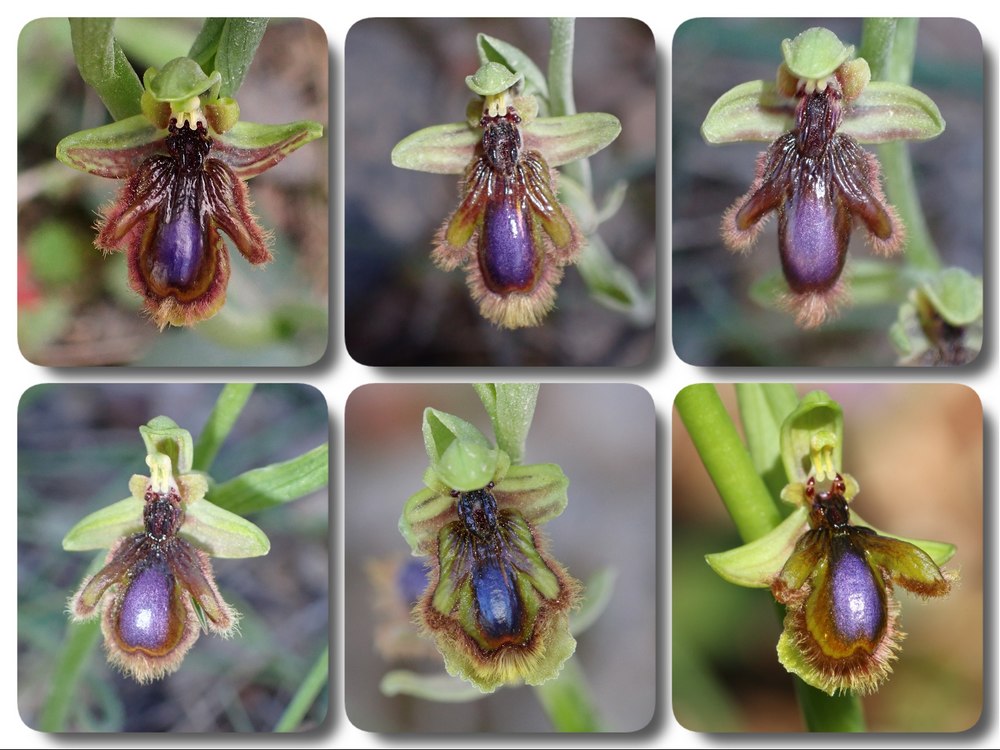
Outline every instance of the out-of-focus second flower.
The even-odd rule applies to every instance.
[[[145,309],[159,327],[192,325],[215,314],[223,305],[230,272],[229,255],[220,232],[228,235],[242,256],[255,266],[269,261],[268,237],[253,215],[246,180],[272,167],[294,150],[322,135],[322,126],[309,120],[280,125],[261,125],[239,121],[240,109],[233,97],[219,97],[220,73],[207,76],[193,59],[177,57],[158,70],[150,67],[143,79],[142,113],[108,125],[72,134],[59,143],[55,154],[64,164],[99,176],[126,180],[115,201],[103,208],[95,245],[104,252],[127,252],[130,285],[145,300]]]
[[[557,287],[566,265],[576,262],[583,240],[572,215],[557,197],[555,167],[592,155],[612,142],[622,129],[618,119],[607,113],[586,113],[560,117],[539,117],[536,97],[518,93],[523,76],[496,62],[488,62],[465,81],[478,98],[469,104],[467,121],[424,128],[400,141],[391,152],[394,166],[436,173],[462,173],[459,205],[437,233],[432,258],[442,270],[465,269],[470,291],[484,317],[504,328],[538,326],[554,305]]]
[[[580,585],[550,554],[538,526],[561,513],[567,504],[568,479],[557,465],[511,465],[506,452],[492,447],[474,426],[452,415],[427,408],[424,417],[424,435],[431,464],[424,476],[425,488],[408,499],[400,520],[400,529],[415,554],[429,557],[428,583],[413,612],[425,633],[434,639],[449,673],[467,680],[485,693],[505,684],[541,684],[556,676],[577,645],[569,631],[568,612],[579,604]]]
[[[903,249],[905,228],[882,190],[878,160],[860,145],[900,140],[933,138],[943,132],[945,124],[934,102],[911,86],[872,80],[868,64],[826,28],[815,27],[781,43],[784,60],[778,70],[776,82],[751,81],[732,88],[714,103],[702,126],[702,137],[711,144],[745,141],[773,142],[758,158],[754,180],[748,192],[724,212],[721,235],[728,248],[744,253],[754,245],[766,220],[773,212],[778,214],[779,249],[783,273],[789,289],[780,302],[794,314],[800,327],[818,327],[849,295],[841,278],[852,228],[861,226],[874,252],[889,256]]]

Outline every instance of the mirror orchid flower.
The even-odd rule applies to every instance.
[[[908,139],[930,139],[944,131],[945,123],[933,100],[910,86],[871,79],[869,64],[828,30],[817,26],[781,43],[783,58],[775,82],[751,81],[732,88],[713,104],[702,126],[702,137],[710,144],[750,141],[772,142],[766,151],[759,156],[751,188],[724,213],[721,226],[722,241],[734,252],[747,252],[756,242],[769,215],[778,214],[779,255],[788,290],[778,302],[795,315],[797,325],[812,329],[833,315],[850,294],[842,278],[852,229],[860,227],[875,254],[887,257],[904,250],[906,229],[882,190],[879,162],[860,145]]]
[[[124,251],[127,255],[130,287],[143,298],[145,310],[161,330],[168,325],[189,326],[213,316],[224,304],[230,269],[229,253],[220,233],[227,234],[241,255],[254,266],[271,261],[267,233],[253,216],[246,180],[274,166],[291,152],[322,135],[322,125],[307,120],[281,125],[261,125],[241,121],[239,105],[232,97],[219,97],[221,74],[206,75],[196,61],[178,57],[159,69],[149,68],[143,77],[142,114],[68,136],[57,145],[56,158],[72,168],[125,182],[114,201],[102,208],[95,245],[106,253]]]
[[[468,105],[468,121],[428,127],[405,138],[392,149],[392,163],[397,167],[444,174],[462,174],[459,205],[435,235],[432,259],[443,270],[465,269],[468,287],[483,316],[504,329],[539,326],[553,307],[564,267],[576,262],[584,240],[571,211],[558,200],[556,167],[590,156],[611,143],[622,129],[617,117],[603,113],[585,113],[560,117],[538,117],[539,104],[533,95],[520,93],[524,76],[497,62],[488,62],[465,80],[477,97]]]

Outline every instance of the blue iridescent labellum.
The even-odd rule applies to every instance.
[[[575,261],[581,242],[575,223],[556,197],[553,174],[539,151],[524,149],[520,129],[521,117],[512,105],[504,113],[493,114],[487,109],[479,122],[484,132],[465,177],[462,202],[438,233],[433,258],[445,271],[464,266],[468,274],[468,284],[485,317],[503,327],[512,328],[538,325],[554,304],[556,286],[561,278],[563,266]]]
[[[566,629],[566,614],[578,597],[579,584],[545,552],[541,539],[519,511],[503,505],[492,482],[478,490],[450,493],[456,500],[453,520],[445,525],[438,534],[436,570],[416,610],[425,630],[435,638],[449,668],[488,692],[502,684],[523,681],[537,685],[555,675],[576,644]]]
[[[770,587],[776,599],[787,605],[784,631],[777,647],[782,664],[811,684],[831,694],[840,691],[872,692],[888,675],[903,635],[897,627],[899,607],[893,596],[894,584],[923,597],[945,596],[950,590],[951,583],[926,553],[913,544],[878,534],[870,528],[850,524],[845,480],[838,473],[825,493],[818,490],[813,476],[805,484],[805,500],[808,504],[810,529],[799,538],[791,555]]]
[[[90,619],[103,605],[102,626],[109,660],[141,683],[157,679],[177,669],[187,651],[197,639],[201,626],[193,604],[199,605],[209,629],[225,636],[235,627],[236,614],[223,600],[216,587],[208,556],[178,536],[185,514],[177,490],[159,492],[148,489],[143,510],[143,531],[121,539],[110,549],[105,567],[84,582],[70,603],[70,610],[76,620]]]

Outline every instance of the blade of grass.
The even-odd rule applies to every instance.
[[[328,481],[329,459],[328,444],[324,443],[311,451],[288,461],[248,471],[214,488],[208,497],[214,504],[241,515],[245,515],[297,499],[326,485]]]
[[[328,683],[329,659],[329,646],[322,652],[292,698],[276,725],[274,731],[283,733],[295,731],[323,688]]]

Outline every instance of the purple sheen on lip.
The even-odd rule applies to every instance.
[[[536,250],[526,198],[505,192],[500,200],[490,200],[486,203],[479,245],[479,262],[486,286],[492,291],[501,294],[532,290],[537,278]]]
[[[201,225],[194,210],[182,210],[173,217],[172,222],[159,221],[153,243],[153,262],[151,272],[151,278],[158,286],[185,289],[191,286],[197,278],[199,267],[204,256],[204,239]]]
[[[792,290],[799,292],[821,290],[831,287],[839,277],[844,266],[851,223],[851,217],[845,206],[828,195],[820,195],[813,189],[795,191],[779,212],[779,246],[784,274]]]
[[[839,635],[848,642],[863,640],[873,643],[880,637],[886,622],[886,611],[880,591],[880,583],[861,553],[846,540],[834,545],[834,553],[830,562],[830,579],[828,584],[832,597],[833,623]]]
[[[119,630],[124,643],[130,647],[155,651],[164,647],[170,634],[171,598],[174,587],[174,578],[163,559],[158,559],[139,572],[131,581],[124,595],[119,616]]]
[[[515,584],[513,571],[494,556],[488,556],[474,568],[472,584],[477,607],[479,624],[488,638],[498,640],[507,640],[517,635],[521,617],[521,605]]]

